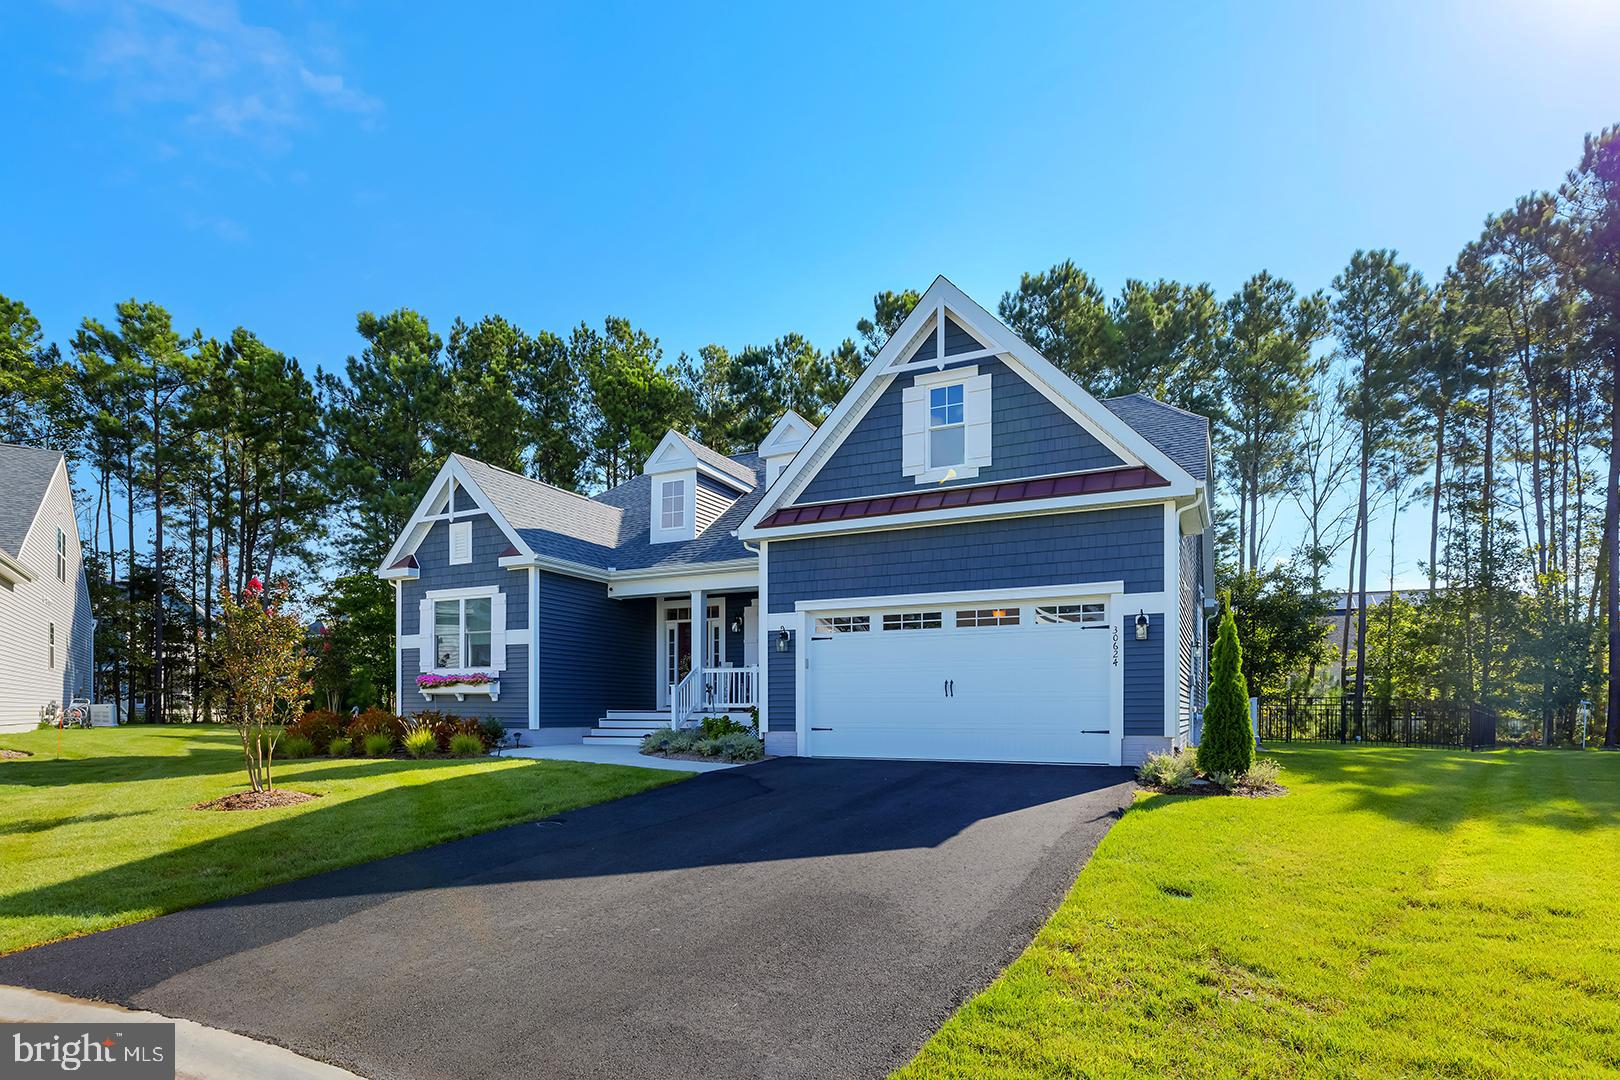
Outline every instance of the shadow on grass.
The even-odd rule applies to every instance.
[[[74,995],[122,1000],[177,973],[327,925],[414,890],[483,887],[838,856],[937,846],[979,821],[1090,793],[1116,790],[1121,802],[1129,798],[1126,770],[901,762],[816,761],[790,758],[694,777],[627,798],[624,769],[536,760],[516,769],[404,786],[270,820],[243,831],[0,899],[0,918],[29,918],[60,913],[109,918],[139,907],[206,906],[0,957],[0,984],[28,985]],[[463,801],[496,798],[490,786],[505,781],[524,803],[509,812],[546,819],[493,830],[469,820],[466,838],[336,870],[308,863],[310,876],[224,899],[220,893],[255,888],[263,880],[230,886],[215,879],[183,896],[153,885],[203,875],[222,865],[277,864],[281,876],[302,872],[284,861],[288,851],[341,851],[367,829],[393,828]],[[558,777],[557,798],[531,789],[536,768]],[[285,780],[289,787],[319,784],[319,773]],[[357,947],[388,948],[386,933]]]
[[[1532,826],[1583,832],[1620,826],[1620,756],[1523,750],[1465,751],[1369,746],[1295,746],[1267,746],[1259,755],[1278,759],[1285,767],[1281,782],[1290,787],[1293,777],[1319,791],[1348,798],[1347,812],[1369,812],[1402,823],[1442,832],[1485,819],[1504,829]],[[1137,804],[1143,810],[1161,809],[1197,796],[1162,796]]]
[[[123,818],[140,816],[146,811],[124,811],[122,812],[100,812],[66,816],[47,820],[0,821],[0,836],[9,835],[20,835],[46,832],[59,828],[80,824],[110,821]]]

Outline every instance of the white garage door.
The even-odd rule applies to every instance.
[[[1111,635],[1106,603],[1101,598],[1072,600],[819,612],[811,617],[806,690],[807,750],[810,755],[1024,762],[1108,763],[1119,738],[1111,721]]]

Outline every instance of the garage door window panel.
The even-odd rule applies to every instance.
[[[1040,605],[1035,608],[1035,623],[1044,625],[1061,624],[1077,624],[1091,626],[1107,626],[1106,604],[1099,602],[1074,604]]]
[[[836,616],[817,618],[816,629],[818,635],[823,636],[846,633],[862,633],[870,631],[870,616],[862,615],[858,616]]]
[[[961,628],[1012,626],[1020,625],[1021,609],[1016,607],[960,610],[956,612],[956,627]]]
[[[883,615],[883,627],[884,631],[905,630],[934,630],[941,629],[943,625],[943,614],[940,610],[929,612],[913,612],[891,613]]]

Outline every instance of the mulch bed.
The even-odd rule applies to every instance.
[[[193,810],[213,810],[224,811],[255,810],[300,804],[321,797],[317,794],[283,789],[273,789],[269,791],[256,792],[250,791],[238,792],[192,806]]]
[[[717,756],[707,756],[696,754],[670,753],[651,753],[643,752],[643,756],[724,764],[748,764],[766,759],[764,758],[737,759],[735,760]]]
[[[4,748],[0,748],[0,760],[17,759],[27,758],[33,756],[27,752]]]
[[[1170,788],[1155,784],[1137,781],[1137,786],[1144,791],[1172,795],[1197,796],[1230,796],[1248,798],[1264,798],[1279,797],[1288,794],[1288,789],[1280,785],[1274,785],[1264,790],[1244,789],[1227,790],[1213,783],[1202,783],[1182,788]]]

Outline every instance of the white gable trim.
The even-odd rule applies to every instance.
[[[788,410],[778,420],[758,447],[758,454],[761,458],[797,452],[816,431],[816,426],[792,410]]]
[[[908,355],[926,327],[943,338],[943,318],[947,314],[997,355],[1126,463],[1147,465],[1170,482],[1170,490],[1160,494],[1190,494],[1199,487],[1194,479],[1137,431],[1124,422],[943,276],[935,279],[921,300],[791,463],[737,531],[742,539],[751,540],[786,535],[785,531],[758,532],[758,523],[798,495],[825,461],[850,432],[897,374],[986,357],[983,350],[894,367],[896,361]]]
[[[535,554],[482,490],[456,455],[452,454],[447,459],[376,572],[383,578],[402,576],[396,571],[390,572],[390,568],[406,555],[413,554],[435,522],[456,520],[486,514],[502,531],[520,554],[533,559]],[[478,505],[476,510],[434,512],[436,508],[447,495],[450,483],[458,484],[472,494]]]
[[[696,470],[737,491],[745,492],[753,490],[753,485],[700,459],[683,438],[673,430],[669,430],[644,464],[644,475],[654,476],[687,470]]]

